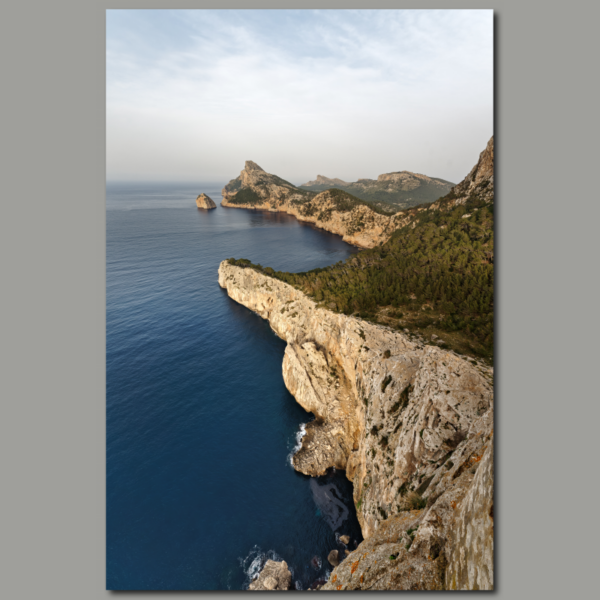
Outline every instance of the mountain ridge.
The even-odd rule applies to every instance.
[[[354,488],[354,503],[365,540],[334,568],[323,590],[494,590],[494,371],[488,360],[493,356],[494,202],[494,152],[492,136],[470,173],[441,199],[393,214],[397,227],[387,240],[332,266],[303,273],[278,272],[243,259],[223,261],[219,268],[219,283],[231,298],[268,320],[274,332],[286,342],[282,371],[285,385],[298,402],[317,417],[308,424],[299,451],[291,458],[295,470],[316,477],[331,468],[344,469]],[[453,349],[455,332],[461,333],[471,354]]]
[[[365,201],[382,202],[399,209],[406,208],[428,201],[434,201],[449,192],[454,185],[452,182],[418,173],[405,170],[380,174],[376,179],[362,178],[354,182],[346,182],[340,179],[318,175],[316,179],[300,185],[299,187],[310,191],[323,191],[331,187],[342,189]]]

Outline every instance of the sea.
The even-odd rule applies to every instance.
[[[338,237],[283,214],[220,207],[222,182],[189,183],[108,183],[106,198],[106,332],[107,422],[106,585],[109,590],[245,590],[268,559],[287,561],[295,589],[306,589],[327,578],[332,569],[326,558],[333,548],[345,552],[338,536],[349,535],[351,551],[362,539],[352,500],[352,487],[342,471],[332,471],[322,478],[310,478],[293,470],[290,458],[298,448],[305,424],[314,417],[298,405],[283,383],[282,364],[285,342],[275,335],[268,322],[231,299],[218,284],[218,266],[224,258],[244,258],[280,270],[299,272],[336,263],[359,251]],[[205,191],[219,206],[212,211],[197,210],[194,198]]]

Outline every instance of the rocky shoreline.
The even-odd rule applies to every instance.
[[[284,383],[300,404],[317,417],[310,424],[292,463],[295,469],[310,476],[322,475],[331,467],[344,470],[354,489],[354,503],[365,540],[336,567],[322,589],[493,589],[493,370],[484,364],[432,346],[428,346],[398,331],[326,310],[293,287],[250,268],[242,268],[223,261],[219,268],[219,282],[231,298],[268,320],[275,333],[287,343],[283,364]]]
[[[262,168],[252,161],[247,161],[239,177],[231,181],[223,188],[221,205],[227,207],[282,212],[295,216],[299,221],[308,222],[323,230],[342,236],[344,241],[361,248],[370,248],[386,242],[395,230],[409,223],[414,217],[413,213],[387,214],[380,214],[364,203],[347,202],[344,197],[340,198],[339,194],[340,190],[328,190],[318,193],[304,191],[276,176],[265,172]]]

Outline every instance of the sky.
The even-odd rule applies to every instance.
[[[238,176],[246,160],[252,160],[266,170],[298,185],[320,175],[353,181],[403,169],[458,182],[471,170],[493,132],[493,10],[106,10],[106,65],[107,181],[195,181],[226,182]]]

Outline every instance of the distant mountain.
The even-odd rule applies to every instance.
[[[376,203],[382,202],[393,206],[396,210],[406,208],[427,202],[432,202],[448,193],[454,184],[445,180],[407,171],[398,171],[379,175],[377,179],[359,179],[355,182],[349,183],[337,178],[329,178],[319,174],[315,180],[301,185],[300,188],[317,192],[333,188],[342,189],[363,200]]]
[[[222,206],[227,207],[284,212],[296,216],[299,220],[314,223],[317,227],[341,235],[345,241],[360,247],[369,248],[386,241],[403,222],[403,215],[396,218],[395,211],[389,204],[367,202],[341,189],[329,187],[319,193],[295,186],[280,177],[268,173],[253,161],[246,161],[245,166],[238,177],[230,181],[222,190]]]
[[[334,187],[347,186],[351,184],[342,180],[338,178],[328,178],[322,175],[317,175],[316,180],[307,182],[299,187],[318,188],[328,189]]]

